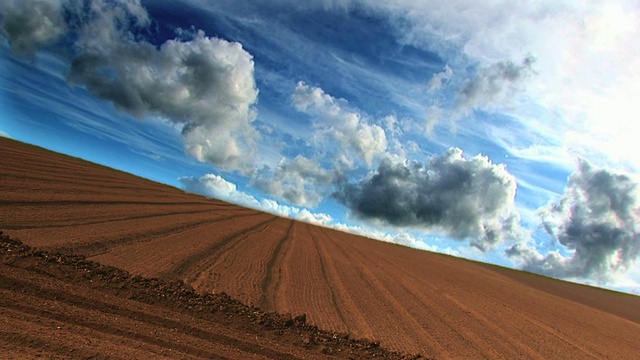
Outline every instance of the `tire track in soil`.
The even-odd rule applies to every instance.
[[[496,325],[486,317],[461,302],[453,296],[449,294],[442,295],[450,302],[454,304],[465,312],[473,316],[478,322],[482,324],[484,329],[491,329],[494,334],[503,334],[502,339],[510,344],[511,348],[517,347],[525,353],[530,358],[542,359],[546,358],[540,354],[540,351],[533,348],[525,342],[519,340]],[[511,319],[519,318],[530,324],[537,329],[552,335],[552,338],[560,340],[574,349],[573,354],[577,351],[592,358],[602,358],[602,356],[593,355],[590,351],[576,343],[571,341],[559,332],[522,312],[516,312],[511,309],[510,305],[495,297],[489,298],[485,296],[490,302],[502,304],[503,311],[512,312]]]
[[[334,280],[333,284],[337,287],[336,293],[337,303],[343,303],[343,306],[339,306],[340,309],[346,309],[343,313],[345,320],[344,326],[348,329],[348,333],[361,337],[371,338],[374,333],[367,321],[367,317],[357,305],[357,301],[352,298],[352,292],[347,289],[334,262],[334,258],[327,249],[325,243],[319,237],[328,238],[321,227],[310,227],[312,235],[315,231],[318,236],[317,239],[318,248],[320,249],[321,257],[327,260],[327,267],[328,273],[331,273]]]
[[[434,335],[429,336],[433,339],[441,338],[435,342],[446,358],[466,358],[470,356],[476,357],[480,354],[485,358],[497,358],[497,353],[492,354],[487,351],[494,351],[492,345],[472,331],[469,323],[464,323],[464,317],[460,318],[451,315],[451,310],[448,304],[453,303],[450,296],[437,287],[433,286],[410,271],[399,270],[402,275],[394,278],[396,282],[404,289],[404,293],[408,295],[418,303],[425,304],[420,310],[428,313],[427,318],[439,320],[431,325],[439,324],[440,328],[434,327],[429,328]],[[417,291],[415,284],[421,284],[434,294],[447,299],[447,301],[437,301]],[[379,260],[387,263],[389,269],[400,268],[382,255]],[[354,253],[361,253],[352,245],[350,250]],[[379,265],[376,260],[372,260],[371,265]],[[457,312],[465,312],[460,307]],[[347,242],[342,242],[346,246],[351,244]],[[473,349],[477,352],[468,352]],[[446,343],[441,342],[446,339]],[[489,346],[481,346],[483,344]]]
[[[83,187],[92,190],[99,189],[116,190],[121,191],[125,190],[139,192],[145,192],[156,191],[146,187],[138,186],[129,181],[118,178],[107,179],[83,178],[81,183],[78,181],[78,177],[83,175],[74,172],[73,175],[66,175],[62,173],[55,173],[55,176],[50,174],[42,174],[37,172],[32,177],[26,174],[34,171],[24,170],[24,173],[17,175],[18,174],[6,173],[2,174],[5,179],[17,180],[22,181],[29,180],[30,185],[41,183],[47,185],[51,185],[51,182],[55,182],[66,181],[79,188]],[[108,185],[104,185],[106,181]]]
[[[192,201],[188,202],[152,201],[129,201],[107,200],[98,201],[92,200],[75,200],[33,201],[29,200],[25,201],[6,201],[0,200],[0,206],[10,206],[14,207],[21,206],[28,206],[32,207],[37,206],[71,206],[94,205],[172,205],[184,205],[203,206],[203,205],[216,207],[231,208],[236,208],[236,206],[223,203],[219,204],[206,202],[196,202]]]
[[[102,358],[97,351],[85,351],[77,347],[68,346],[60,342],[50,340],[46,340],[41,337],[32,336],[22,333],[14,333],[1,331],[0,334],[0,342],[18,349],[20,347],[17,342],[27,343],[29,348],[34,348],[43,349],[28,357],[25,350],[21,349],[17,351],[16,357],[10,357],[10,355],[4,354],[4,356],[8,356],[8,359],[14,359],[37,358],[42,357],[42,350],[46,351],[48,356],[54,355],[63,358],[71,358],[72,353],[74,358],[91,359],[97,359]],[[122,359],[121,357],[115,357],[115,359]],[[110,358],[114,358],[113,356],[109,356]]]
[[[255,232],[237,238],[226,246],[210,256],[199,265],[197,273],[187,274],[185,281],[192,285],[195,288],[207,292],[220,287],[215,276],[211,276],[219,266],[223,267],[227,257],[233,257],[234,253],[243,253],[238,249],[247,241],[254,240],[271,228],[276,225],[276,221],[287,220],[283,218],[278,218],[273,221],[268,223]],[[249,279],[245,278],[244,282],[257,285],[264,272],[254,269],[253,271],[249,270],[249,273],[243,272],[243,276],[249,277]],[[225,286],[230,294],[235,290],[240,290],[243,294],[235,294],[239,297],[247,293],[243,290]],[[250,298],[244,301],[254,304],[259,301],[260,291],[255,298]],[[260,241],[267,241],[271,238],[261,238]],[[259,263],[261,259],[255,261]]]
[[[409,283],[421,284],[429,289],[431,293],[437,293],[438,289],[428,284],[421,279],[401,269],[395,264],[383,257],[378,257],[374,260],[364,254],[363,255],[368,259],[370,264],[379,269],[382,268],[381,262],[388,264],[384,268],[389,269],[398,269],[396,270],[404,276],[397,276],[393,277],[394,283],[400,286],[405,294],[410,295],[414,302],[420,303],[424,304],[425,298],[416,293],[415,286],[406,285],[406,277],[414,278]],[[434,302],[429,301],[429,306],[424,306],[421,310],[429,313],[428,318],[441,318],[441,314],[446,313],[445,309],[437,306]],[[433,356],[441,357],[443,353],[451,356],[452,348],[445,348],[437,339],[418,323],[418,326],[422,327],[425,331],[427,338],[432,339],[432,344],[438,348],[439,352]],[[528,358],[544,359],[531,348],[523,343],[517,342],[515,346],[527,353]],[[498,333],[504,334],[507,339],[512,337],[504,331],[482,316],[479,320],[484,321],[484,325],[488,328],[490,328]],[[457,333],[464,337],[454,325],[443,319],[438,321],[445,326],[450,333]],[[452,297],[445,295],[444,296],[449,302],[454,303],[464,311],[469,309]],[[454,356],[458,357],[469,356],[457,351]],[[463,340],[464,342],[477,343],[477,341],[473,341]],[[494,353],[490,358],[496,357]],[[484,354],[485,358],[490,355]]]
[[[65,173],[71,171],[86,170],[87,168],[84,160],[63,154],[50,162],[44,161],[38,157],[33,155],[32,150],[28,150],[23,152],[11,152],[16,156],[27,158],[29,165],[48,170],[59,170]],[[138,177],[120,170],[110,171],[108,167],[94,163],[91,163],[97,168],[94,170],[105,173],[108,173],[111,178],[116,176],[113,174],[122,175],[129,175],[133,177]]]
[[[538,320],[533,317],[521,312],[512,312],[512,316],[518,317],[522,319],[536,327],[550,334],[555,338],[559,339],[584,355],[580,357],[585,359],[585,356],[595,359],[600,359],[606,356],[608,354],[599,353],[601,354],[595,354],[583,346],[576,342],[571,340],[561,332],[546,324]]]
[[[504,339],[511,339],[509,342],[509,347],[515,347],[523,351],[519,354],[526,353],[528,358],[541,360],[545,358],[525,343],[515,339],[504,330],[482,315],[466,306],[461,302],[451,296],[444,294],[443,296],[450,302],[455,304],[463,310],[477,318],[487,328],[492,330],[494,334],[502,334]],[[401,269],[395,264],[386,258],[379,256],[373,259],[363,254],[371,264],[382,271],[381,263],[388,264],[383,268],[390,269],[396,269],[406,277],[412,278],[411,283],[419,283],[433,291],[437,291],[437,289],[421,279],[414,274]],[[404,289],[405,293],[411,295],[414,300],[422,304],[424,300],[418,297],[414,292],[414,287],[405,284],[406,278],[398,277],[396,282]],[[447,350],[441,346],[433,336],[427,333],[435,342],[445,354],[452,350]],[[444,319],[440,322],[446,323],[450,331],[458,331]],[[425,306],[423,309],[433,309],[438,307],[431,301],[429,306]],[[439,317],[436,313],[431,312],[431,314]],[[463,356],[463,354],[459,353],[455,356]]]
[[[204,358],[217,358],[226,359],[218,354],[186,345],[135,332],[124,330],[118,327],[96,323],[76,317],[70,317],[63,314],[39,310],[41,309],[15,303],[16,304],[3,304],[4,307],[26,314],[48,319],[85,328],[100,333],[119,337],[125,339],[131,339],[146,344],[151,344],[178,351],[184,354]]]
[[[441,351],[436,355],[448,358],[464,358],[472,356],[477,357],[478,354],[469,353],[469,350],[473,349],[481,353],[484,358],[494,358],[477,344],[484,342],[463,325],[459,325],[457,320],[451,316],[446,317],[440,314],[449,314],[449,309],[446,309],[443,304],[433,300],[427,296],[420,296],[416,291],[415,287],[409,284],[422,284],[429,288],[431,293],[442,295],[437,288],[431,286],[410,272],[405,271],[403,276],[396,277],[396,280],[401,286],[417,303],[424,304],[422,310],[429,314],[428,318],[433,319],[438,319],[438,322],[443,331],[437,329],[431,328],[435,335],[429,335],[429,338],[436,340],[433,344]],[[442,344],[442,340],[437,340],[436,336],[441,333],[449,334],[447,340],[447,344]],[[370,263],[375,264],[375,260]],[[407,280],[412,277],[412,281]],[[455,333],[455,337],[450,335]]]
[[[445,296],[450,302],[455,304],[473,317],[479,320],[485,327],[493,332],[493,334],[501,334],[503,339],[509,339],[507,341],[511,347],[516,347],[525,352],[528,358],[542,360],[546,358],[524,343],[515,339],[506,332],[492,322],[487,318],[478,312],[467,306],[452,296],[447,295]]]
[[[463,350],[473,349],[477,348],[476,342],[472,341],[447,319],[442,314],[448,314],[448,309],[446,309],[430,297],[416,292],[415,287],[404,283],[407,281],[406,277],[412,277],[414,283],[424,283],[422,280],[410,273],[401,271],[402,276],[394,277],[396,282],[410,295],[413,300],[420,304],[428,303],[428,306],[423,306],[421,310],[429,314],[427,318],[438,321],[429,323],[430,329],[434,335],[429,334],[428,338],[433,339],[432,345],[438,350],[433,356],[449,358],[463,358],[471,356],[469,353],[465,353]],[[446,344],[441,343],[436,337],[442,333],[444,333],[448,340]],[[438,294],[438,289],[428,286],[430,290],[429,293]],[[419,350],[428,352],[434,348],[429,349]],[[484,354],[485,358],[491,358],[486,354]],[[390,269],[399,267],[393,265]],[[374,260],[370,264],[377,264]],[[452,342],[452,338],[457,339]],[[440,329],[436,328],[439,324]],[[456,334],[452,337],[450,334]]]
[[[207,219],[188,223],[177,226],[159,228],[153,231],[142,233],[134,233],[131,235],[120,238],[109,240],[105,240],[89,243],[80,242],[76,243],[71,243],[60,246],[57,250],[64,253],[70,253],[81,254],[89,258],[107,253],[113,248],[127,245],[133,243],[139,243],[151,241],[155,238],[164,235],[168,233],[172,235],[178,234],[200,226],[213,224],[230,220],[253,216],[260,216],[260,213],[252,212],[248,214],[242,214],[211,219]]]
[[[321,270],[322,276],[330,291],[331,297],[331,302],[333,307],[336,311],[339,317],[341,322],[346,325],[347,332],[350,332],[349,326],[343,313],[341,306],[339,306],[337,299],[337,295],[333,285],[329,280],[326,267],[325,261],[318,247],[318,241],[311,231],[309,224],[305,224],[307,232],[312,240],[315,249],[321,266]]]
[[[21,225],[15,226],[7,225],[2,228],[8,230],[44,229],[61,228],[75,226],[82,226],[112,223],[124,221],[146,219],[180,215],[194,215],[217,211],[220,209],[207,209],[209,210],[191,211],[185,211],[161,213],[142,215],[136,215],[128,217],[110,217],[109,220],[98,220],[82,222],[75,222],[68,224],[54,224],[32,225]]]
[[[56,303],[60,303],[92,312],[98,312],[108,315],[120,316],[127,319],[163,328],[167,330],[175,330],[209,343],[213,342],[233,348],[237,348],[244,352],[265,355],[269,357],[281,359],[299,359],[295,356],[281,352],[227,336],[210,332],[178,321],[147,313],[110,304],[94,298],[88,298],[55,289],[45,288],[35,284],[5,276],[0,273],[0,289],[17,292],[22,296],[28,295],[46,301],[53,299]],[[178,349],[186,354],[208,358],[220,358],[218,354],[142,334],[130,332],[104,323],[97,324],[87,320],[65,314],[57,314],[41,309],[15,303],[4,302],[0,299],[3,307],[33,315],[88,328],[95,331],[107,334],[154,344],[171,349]]]
[[[393,296],[392,293],[385,285],[368,267],[361,257],[366,256],[361,252],[355,251],[355,249],[346,249],[344,242],[338,241],[333,237],[326,236],[331,239],[336,247],[341,249],[343,254],[352,261],[349,261],[360,268],[359,272],[363,275],[363,279],[368,285],[368,289],[376,289],[378,294],[382,295],[385,300],[379,300],[386,305],[391,305],[395,314],[391,313],[392,319],[403,319],[400,325],[403,332],[410,326],[412,335],[418,333],[424,337],[436,341],[431,335],[405,307],[402,303]],[[402,345],[398,348],[412,347],[405,343],[408,341],[415,342],[415,337],[410,338],[403,335],[400,340],[404,340],[405,344],[397,339],[390,339],[395,343]],[[440,353],[446,350],[436,342],[434,342]],[[375,261],[368,261],[369,266],[377,267]],[[393,336],[397,337],[399,333],[394,333]],[[352,255],[357,253],[359,256]],[[398,314],[402,316],[396,316]],[[393,325],[398,326],[398,324]]]
[[[0,329],[0,350],[7,350],[2,348],[3,343],[20,356],[3,355],[2,359],[32,359],[44,357],[43,351],[50,358],[52,353],[64,359],[119,359],[123,360],[149,358],[151,352],[154,359],[162,359],[171,360],[171,358],[162,354],[173,349],[166,349],[154,344],[144,343],[133,339],[96,331],[89,328],[4,307],[0,313],[11,325],[11,329]],[[202,358],[181,353],[183,358],[198,359]],[[19,301],[31,301],[30,298],[21,297]],[[114,354],[128,353],[127,357],[114,355]],[[98,343],[101,350],[95,349]],[[29,331],[25,329],[20,327],[28,327]],[[92,337],[93,341],[88,339]]]
[[[262,222],[232,234],[208,247],[193,254],[187,257],[171,269],[160,275],[162,276],[184,278],[191,268],[201,269],[202,270],[197,270],[195,275],[190,277],[189,281],[186,281],[189,283],[198,277],[205,269],[197,265],[204,261],[208,258],[214,255],[220,250],[238,238],[253,233],[264,225],[272,222],[278,219],[276,215]],[[257,215],[264,216],[263,212]]]
[[[259,303],[262,310],[275,310],[275,300],[277,289],[279,285],[279,273],[276,281],[273,280],[273,270],[280,253],[282,247],[285,242],[291,240],[291,238],[295,222],[293,220],[289,220],[290,224],[286,235],[279,240],[271,256],[265,266],[265,276],[261,284],[261,295]],[[273,287],[273,291],[269,290]]]
[[[40,161],[40,158],[29,156],[29,152],[12,155],[23,159],[21,160],[27,160],[17,164],[13,163],[13,173],[3,172],[8,177],[14,177],[21,178],[15,174],[17,169],[21,174],[34,174],[36,175],[28,178],[35,180],[50,180],[47,176],[55,176],[54,180],[70,178],[74,185],[81,185],[90,184],[92,186],[108,188],[114,184],[128,185],[127,188],[134,188],[140,190],[152,190],[147,186],[143,186],[135,183],[144,178],[133,174],[109,168],[98,164],[86,162],[81,159],[66,158],[58,159],[53,163]],[[153,182],[154,184],[161,185],[155,190],[171,191],[171,186]],[[27,163],[32,167],[24,167],[23,163]],[[1,158],[0,163],[2,163],[4,158]],[[65,156],[62,153],[57,155]],[[106,183],[110,185],[103,185]]]

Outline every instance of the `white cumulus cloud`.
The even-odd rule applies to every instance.
[[[349,108],[347,102],[336,98],[326,93],[321,88],[311,86],[299,81],[292,97],[293,103],[297,110],[316,117],[315,127],[319,137],[337,141],[347,153],[354,153],[359,160],[370,167],[375,159],[379,157],[387,148],[387,139],[384,129],[378,125],[370,123],[362,117],[360,113]],[[353,165],[353,160],[348,158],[343,162],[347,165]]]
[[[313,207],[319,204],[323,200],[325,195],[335,178],[335,173],[323,168],[319,165],[319,161],[307,158],[301,155],[299,155],[292,159],[282,159],[277,166],[273,169],[266,167],[256,173],[251,181],[251,185],[260,190],[268,194],[273,195],[288,202],[296,205]]]
[[[159,117],[180,125],[186,151],[200,161],[205,161],[230,169],[242,169],[250,163],[258,133],[251,124],[256,115],[254,106],[258,95],[254,78],[254,63],[251,55],[242,48],[241,44],[207,36],[201,31],[178,31],[175,38],[156,46],[142,39],[140,35],[150,24],[149,15],[138,0],[96,1],[85,3],[71,0],[63,1],[3,1],[0,33],[5,36],[16,53],[34,52],[53,41],[72,41],[74,52],[59,51],[59,56],[68,58],[70,69],[68,77],[71,83],[84,86],[95,96],[110,101],[119,109],[139,118]]]
[[[182,177],[178,179],[185,191],[218,199],[239,205],[267,212],[272,214],[297,220],[317,225],[328,226],[334,221],[330,214],[310,211],[309,209],[293,206],[283,205],[271,199],[263,199],[259,200],[252,195],[238,189],[236,185],[220,176],[213,174],[205,174],[199,178],[195,177]]]

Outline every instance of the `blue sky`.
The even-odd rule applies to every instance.
[[[634,1],[597,3],[540,1],[528,3],[455,1],[433,3],[398,0],[338,1],[159,1],[9,0],[0,4],[0,134],[117,168],[190,191],[283,215],[392,242],[532,271],[560,278],[636,293],[640,292],[640,199],[637,187],[640,166],[633,115],[639,113],[640,9]]]

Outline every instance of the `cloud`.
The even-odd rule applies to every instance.
[[[543,255],[533,246],[526,244],[517,244],[508,250],[506,254],[521,262],[524,269],[562,278],[582,278],[595,277],[604,281],[613,274],[623,272],[633,266],[640,254],[640,195],[638,191],[638,183],[629,176],[594,167],[585,161],[581,161],[578,170],[571,175],[564,193],[561,198],[541,210],[544,229],[566,250],[572,254],[566,257],[557,251]]]
[[[0,130],[0,137],[9,138],[9,139],[13,139],[13,137],[12,136],[5,132]]]
[[[405,231],[397,231],[399,230],[390,231],[367,226],[354,225],[342,223],[332,223],[329,227],[340,231],[365,237],[386,242],[398,244],[431,251],[438,251],[438,247],[434,245],[427,245],[422,240],[410,233]]]
[[[512,108],[503,109],[502,95],[477,102],[475,97],[461,99],[466,106],[487,106],[491,110],[504,110],[510,115],[523,119],[522,123],[530,134],[539,131],[541,123],[551,127],[567,146],[578,152],[580,157],[593,159],[599,156],[601,166],[633,169],[637,172],[640,168],[640,158],[628,149],[636,144],[636,134],[626,130],[634,126],[640,109],[640,73],[632,70],[640,68],[640,42],[634,41],[640,37],[640,5],[637,1],[617,0],[598,2],[545,0],[525,3],[516,3],[501,1],[484,1],[454,0],[435,3],[409,0],[368,0],[348,3],[357,3],[388,18],[399,41],[440,54],[455,72],[456,76],[443,90],[456,92],[475,83],[462,81],[475,75],[467,69],[489,69],[498,64],[511,64],[522,68],[522,60],[531,56],[535,58],[535,76],[527,76],[526,83],[519,80],[515,100],[522,101]],[[433,126],[434,122],[449,120],[449,114],[433,111],[426,125]],[[507,87],[499,94],[514,95],[509,82]],[[443,104],[444,110],[453,110],[455,104]],[[562,146],[558,146],[557,152],[563,151]]]
[[[427,249],[436,252],[437,247],[427,245],[415,236],[405,231],[385,231],[371,227],[366,227],[335,222],[331,215],[319,212],[314,212],[308,209],[295,206],[284,205],[270,199],[259,200],[251,195],[239,190],[236,185],[215,174],[206,174],[199,178],[193,177],[182,177],[178,179],[185,191],[230,202],[236,204],[263,211],[273,214],[305,222],[371,238],[383,241]]]
[[[178,179],[185,191],[218,199],[246,207],[263,211],[276,215],[285,217],[317,225],[329,226],[333,219],[330,214],[313,212],[307,209],[294,206],[283,205],[274,200],[268,199],[257,200],[254,196],[239,190],[235,184],[218,175],[212,174],[206,174],[199,178],[193,177],[181,177]]]
[[[430,100],[430,104],[426,110],[426,123],[425,132],[432,138],[435,126],[446,118],[453,129],[457,129],[457,121],[472,114],[473,111],[479,111],[497,112],[507,110],[514,107],[515,100],[524,93],[527,83],[534,74],[533,66],[535,59],[531,56],[527,56],[519,64],[509,61],[500,61],[487,66],[482,66],[473,71],[463,83],[456,82],[448,92],[454,92],[446,95],[453,99],[453,104],[449,104],[438,97]],[[453,70],[447,66],[443,71],[434,75],[426,87],[431,95],[443,90],[443,84],[452,84]]]
[[[503,106],[506,101],[516,93],[521,91],[524,83],[533,73],[532,65],[535,61],[534,57],[529,56],[524,58],[519,65],[509,61],[498,62],[486,67],[480,68],[472,78],[465,82],[457,95],[456,102],[456,109],[462,112],[466,112],[477,109],[486,110],[496,107],[496,104]]]
[[[317,121],[314,125],[318,132],[316,136],[320,138],[327,138],[337,141],[347,153],[354,152],[358,159],[370,167],[375,159],[387,149],[387,139],[384,129],[377,125],[368,123],[357,111],[349,109],[346,101],[338,99],[326,93],[320,87],[311,87],[303,82],[299,82],[292,97],[293,103],[298,111],[317,117]],[[353,167],[353,160],[343,153],[344,164]]]
[[[293,218],[300,221],[316,225],[325,226],[330,226],[330,224],[333,220],[333,217],[331,215],[324,213],[318,213],[312,212],[308,209],[304,209],[294,208],[295,209],[300,209],[293,214]]]
[[[53,44],[62,36],[67,32],[67,27],[63,17],[61,3],[60,1],[36,1],[14,0],[7,0],[0,2],[0,34],[7,39],[13,52],[18,55],[31,55],[41,48]]]
[[[73,42],[73,53],[70,59],[69,82],[84,86],[95,96],[112,102],[117,108],[138,118],[161,117],[181,126],[185,150],[197,159],[232,169],[242,169],[251,158],[258,133],[251,124],[256,115],[254,108],[258,93],[254,78],[254,63],[252,57],[240,44],[206,36],[202,31],[178,31],[176,39],[168,40],[157,47],[141,38],[150,24],[149,16],[138,0],[77,2],[69,0],[64,2],[35,2],[34,6],[2,5],[11,11],[3,12],[2,32],[16,52],[32,52],[65,34],[65,40]],[[34,19],[43,24],[38,26],[32,21],[27,21],[22,27],[18,21],[23,18]],[[64,9],[66,24],[60,15]],[[60,50],[62,56],[69,52]]]
[[[257,207],[260,203],[254,197],[238,190],[236,185],[215,174],[206,174],[199,178],[193,177],[181,177],[177,179],[182,185],[185,191],[202,195],[207,197],[214,198],[253,208]]]
[[[433,75],[427,85],[428,93],[432,93],[442,88],[443,84],[449,81],[453,76],[453,70],[447,64],[444,69],[440,72]]]
[[[382,161],[377,170],[357,183],[343,183],[334,195],[338,200],[348,207],[353,214],[359,218],[377,221],[398,227],[408,226],[428,230],[433,229],[443,231],[449,235],[461,239],[469,239],[472,245],[485,250],[505,240],[515,237],[519,231],[518,216],[514,209],[514,199],[516,191],[516,181],[503,165],[493,165],[488,158],[480,155],[467,159],[462,156],[462,149],[452,148],[442,155],[431,158],[427,165],[415,161],[407,162]]]
[[[304,206],[314,207],[322,201],[328,188],[333,183],[335,176],[334,172],[321,168],[317,161],[299,155],[292,159],[282,159],[275,169],[266,167],[255,174],[251,181],[251,185],[260,190],[268,194],[273,195],[293,204]]]

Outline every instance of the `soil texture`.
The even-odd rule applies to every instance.
[[[640,297],[551,279],[545,277],[395,245],[286,219],[192,194],[108,168],[7,139],[0,139],[0,229],[4,231],[0,256],[0,351],[10,358],[213,358],[382,358],[487,359],[637,359],[640,352]]]

